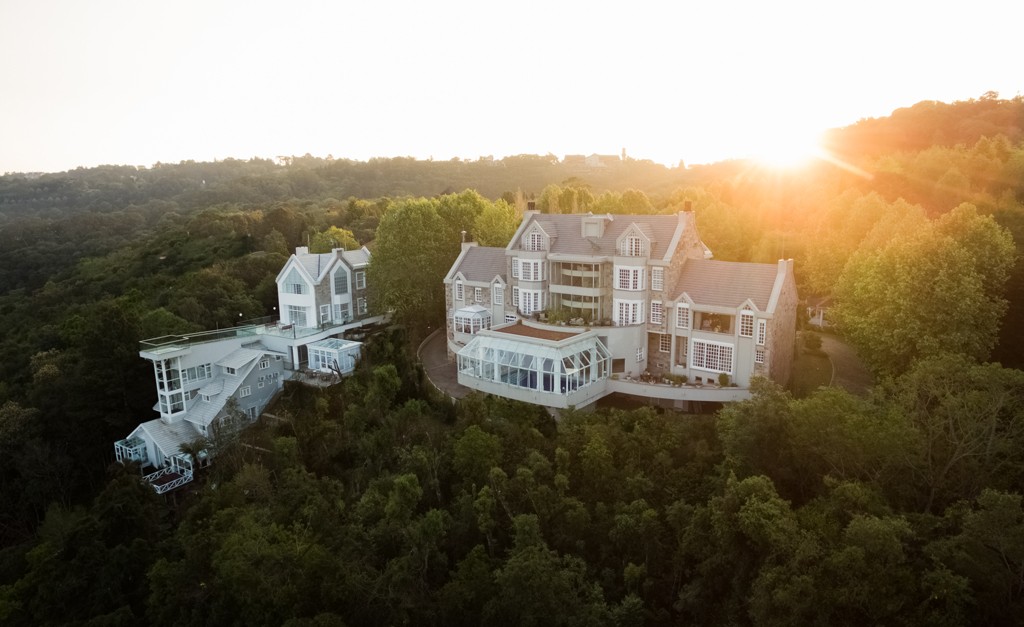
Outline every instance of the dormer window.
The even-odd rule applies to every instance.
[[[538,230],[535,230],[528,235],[524,244],[524,250],[531,251],[544,251],[544,238],[542,233]]]
[[[623,240],[622,245],[622,254],[625,256],[631,256],[635,257],[644,256],[644,243],[641,237],[632,235]]]

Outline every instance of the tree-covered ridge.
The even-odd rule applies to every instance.
[[[163,165],[142,170],[112,166],[33,178],[0,176],[0,504],[0,624],[191,622],[395,623],[400,622],[755,623],[1014,624],[1021,612],[1021,372],[982,361],[1021,366],[1024,340],[1015,323],[1024,315],[1024,148],[1011,120],[985,127],[969,124],[980,110],[1019,112],[1020,101],[987,100],[983,105],[944,105],[956,140],[845,151],[843,167],[823,163],[797,176],[735,162],[684,170],[628,161],[617,168],[576,170],[542,157],[508,158],[501,163],[380,160],[364,163],[299,158],[286,165],[259,160]],[[213,327],[275,312],[274,277],[293,247],[371,246],[375,287],[393,291],[411,333],[420,334],[445,316],[440,285],[463,237],[502,246],[530,197],[542,211],[677,212],[690,200],[704,240],[719,259],[769,262],[793,256],[803,294],[835,295],[839,309],[869,316],[842,320],[882,376],[871,400],[826,391],[798,401],[770,388],[714,417],[619,413],[568,416],[558,425],[534,408],[474,397],[456,407],[431,399],[399,337],[377,348],[357,378],[322,395],[291,389],[286,419],[222,456],[209,476],[210,491],[161,502],[126,474],[104,480],[112,444],[153,411],[152,369],[138,358],[138,339]],[[914,118],[902,114],[879,123],[896,130]],[[385,293],[372,306],[390,307]]]
[[[1018,620],[1024,600],[1017,573],[1024,564],[1024,510],[1016,488],[1024,477],[1024,375],[1017,371],[948,360],[925,361],[866,400],[828,389],[798,401],[767,382],[750,401],[732,405],[716,416],[687,416],[643,410],[564,414],[557,424],[541,408],[474,394],[454,406],[429,394],[421,372],[403,352],[401,334],[390,333],[373,341],[357,375],[325,391],[289,384],[271,419],[222,449],[174,528],[166,525],[173,501],[162,501],[120,471],[87,509],[50,508],[35,547],[5,552],[8,571],[19,575],[0,590],[0,618],[6,624],[85,624],[89,621],[259,625],[380,624],[636,625],[641,624],[889,624],[1012,625]]]

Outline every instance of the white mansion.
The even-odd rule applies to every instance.
[[[344,374],[353,371],[362,344],[339,338],[345,331],[383,320],[367,316],[366,273],[371,253],[365,248],[354,251],[335,250],[324,254],[310,254],[307,247],[298,247],[276,278],[281,319],[215,331],[159,337],[141,342],[140,356],[153,362],[159,418],[142,423],[126,437],[113,445],[117,461],[133,460],[156,470],[146,477],[160,493],[191,481],[194,461],[182,448],[212,436],[234,406],[244,420],[254,421],[287,379],[297,376],[314,376],[318,373]]]
[[[444,280],[446,290],[448,351],[457,364],[459,383],[475,390],[555,408],[582,407],[615,392],[652,399],[685,409],[691,401],[728,401],[748,398],[751,378],[763,375],[784,384],[788,381],[794,352],[797,298],[792,259],[766,264],[715,261],[698,236],[692,211],[669,215],[617,215],[543,214],[529,210],[509,244],[504,249],[466,244]]]

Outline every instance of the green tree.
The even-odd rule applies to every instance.
[[[502,247],[508,244],[519,225],[521,218],[517,213],[515,207],[503,200],[499,200],[486,206],[474,222],[473,231],[476,240],[481,246]]]
[[[333,249],[340,248],[346,250],[355,250],[361,246],[356,239],[352,231],[333,226],[324,231],[319,231],[313,234],[310,240],[309,247],[311,253],[330,253]]]
[[[978,215],[973,207],[965,206],[935,223],[921,223],[917,234],[891,239],[878,249],[863,245],[849,261],[836,288],[838,300],[834,318],[871,367],[878,373],[899,373],[905,371],[913,360],[946,352],[961,353],[984,360],[992,350],[1007,303],[1002,296],[1002,287],[1014,258],[1012,239],[991,217]]]

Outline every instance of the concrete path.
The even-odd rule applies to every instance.
[[[860,396],[866,396],[870,388],[874,384],[873,377],[853,348],[836,336],[829,333],[819,333],[822,340],[822,350],[827,353],[833,366],[833,376],[830,385],[843,388],[853,394]]]
[[[460,399],[469,394],[472,390],[458,383],[455,362],[449,363],[447,357],[447,339],[444,329],[438,329],[431,334],[420,345],[418,353],[428,379],[440,390],[452,398]]]

